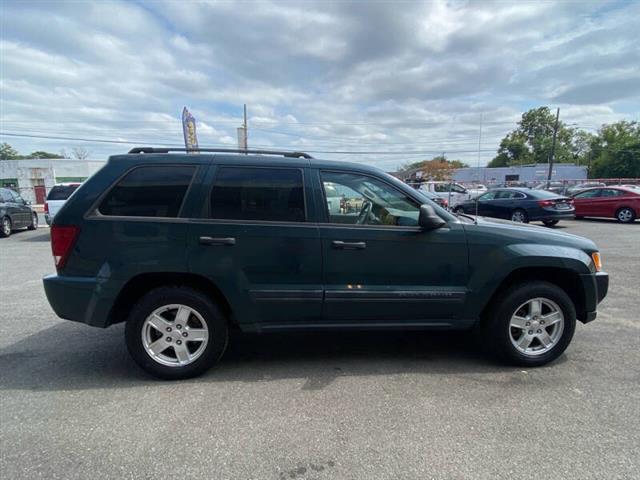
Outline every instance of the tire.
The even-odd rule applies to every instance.
[[[629,207],[621,207],[616,213],[616,218],[619,222],[624,223],[631,223],[635,221],[636,215],[635,211]]]
[[[507,364],[529,367],[539,367],[556,359],[566,350],[574,334],[576,322],[576,313],[574,304],[564,290],[549,282],[533,281],[516,285],[508,290],[492,305],[482,326],[482,343],[490,353]],[[541,299],[540,316],[533,315],[529,305]],[[561,313],[562,318],[554,317],[557,323],[549,324],[554,320],[549,316],[554,310]],[[544,335],[537,332],[546,332],[545,342],[553,340],[546,348],[542,340]],[[536,324],[540,321],[545,321],[546,316],[546,326]],[[513,325],[522,322],[522,329]],[[521,347],[527,347],[525,352]],[[516,343],[522,346],[517,348]]]
[[[552,227],[558,224],[559,220],[543,220],[543,224],[548,227]]]
[[[575,219],[578,220],[584,219],[584,216],[577,216],[576,214]]]
[[[217,363],[226,349],[228,341],[228,321],[211,298],[199,291],[187,287],[171,286],[154,289],[140,299],[130,313],[126,323],[125,332],[126,345],[134,361],[146,372],[161,379],[172,380],[191,378],[201,374]],[[196,331],[201,339],[193,341],[185,340],[190,332],[193,339]],[[178,346],[183,357],[183,364],[179,365]],[[180,321],[177,313],[182,310],[187,311]],[[155,350],[156,354],[155,359],[150,352]],[[148,323],[151,318],[155,326]],[[155,327],[160,326],[163,331]]]
[[[529,222],[527,213],[524,210],[520,209],[516,209],[512,212],[511,216],[511,220],[512,222],[523,223],[527,223]]]
[[[2,218],[2,221],[0,225],[0,237],[8,237],[11,235],[12,229],[12,224],[11,219],[7,216],[6,216]]]
[[[32,213],[32,219],[31,223],[28,227],[28,230],[36,230],[38,227],[38,218],[37,213],[33,212]]]

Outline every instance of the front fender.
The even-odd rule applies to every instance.
[[[478,318],[504,280],[516,271],[524,269],[556,269],[570,272],[576,276],[594,273],[592,261],[588,254],[579,249],[566,246],[521,243],[508,245],[501,248],[488,251],[478,251],[470,250],[470,269],[469,290],[465,307],[465,318]]]

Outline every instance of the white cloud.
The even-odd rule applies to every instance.
[[[623,118],[637,119],[640,112],[640,42],[637,33],[640,3],[517,2],[440,1],[428,2],[154,2],[4,2],[0,43],[1,130],[51,136],[70,136],[181,144],[180,111],[187,104],[198,119],[201,145],[235,145],[243,102],[249,105],[250,145],[326,151],[421,151],[415,158],[448,151],[449,157],[475,162],[479,117],[484,116],[482,162],[491,158],[500,138],[514,126],[522,111],[538,105],[560,106],[566,122],[591,127]],[[64,142],[3,137],[24,151],[46,148],[53,151],[72,146]],[[351,158],[391,169],[407,158],[372,154]],[[120,152],[128,147],[96,143],[87,145],[95,157]],[[345,154],[318,153],[326,158],[350,158]]]

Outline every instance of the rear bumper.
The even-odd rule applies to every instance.
[[[550,220],[571,219],[575,218],[575,209],[560,210],[550,209],[539,209],[535,214],[530,216],[530,220]]]
[[[603,272],[597,272],[597,273],[582,275],[580,276],[582,281],[583,291],[585,295],[585,311],[579,319],[585,323],[595,320],[597,315],[597,305],[607,296],[609,281],[609,277],[607,273]]]
[[[46,295],[49,302],[56,315],[64,319],[79,322],[98,327],[107,327],[109,313],[118,293],[106,287],[104,280],[93,277],[70,277],[53,274],[44,277],[43,282]]]

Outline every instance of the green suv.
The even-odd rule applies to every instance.
[[[475,329],[488,351],[513,364],[538,367],[558,357],[571,342],[577,319],[584,323],[595,320],[597,305],[607,293],[608,277],[601,269],[598,249],[591,240],[538,227],[451,214],[399,180],[375,168],[361,164],[317,160],[304,153],[212,150],[175,154],[178,149],[140,148],[112,157],[101,170],[83,184],[55,216],[50,234],[57,273],[43,278],[48,300],[58,316],[101,328],[125,321],[126,346],[137,363],[149,373],[167,379],[187,378],[202,373],[222,357],[232,328],[258,333],[292,331],[355,329]]]

